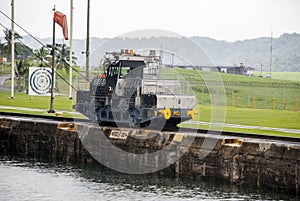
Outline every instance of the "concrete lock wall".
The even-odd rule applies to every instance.
[[[86,149],[93,148],[92,156],[111,157],[122,168],[126,168],[124,164],[129,163],[128,159],[119,155],[112,156],[111,152],[112,147],[107,145],[104,141],[109,141],[114,145],[128,152],[140,154],[150,153],[161,150],[154,159],[140,160],[140,166],[135,168],[142,168],[152,163],[148,160],[156,160],[156,164],[166,162],[172,157],[181,153],[185,152],[181,158],[174,163],[163,170],[163,172],[191,178],[196,180],[205,179],[211,179],[224,180],[238,185],[264,187],[269,189],[290,191],[298,194],[299,189],[300,171],[300,146],[296,143],[291,143],[245,139],[227,138],[222,135],[210,138],[216,141],[212,150],[207,150],[203,148],[204,142],[209,138],[200,135],[194,138],[190,136],[168,132],[150,132],[146,131],[134,132],[129,131],[124,135],[115,128],[113,132],[110,128],[101,128],[106,137],[100,139],[97,133],[97,127],[86,129],[84,138],[89,139],[91,143],[83,145],[73,124],[67,124],[63,125],[58,122],[53,121],[46,122],[4,118],[0,118],[0,153],[2,156],[13,157],[15,156],[22,157],[81,164],[97,162]],[[163,150],[166,146],[170,147],[167,153]],[[85,129],[83,125],[79,125],[80,129]],[[208,154],[202,159],[203,154]]]

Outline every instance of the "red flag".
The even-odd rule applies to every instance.
[[[65,40],[68,40],[68,28],[67,24],[66,15],[58,11],[57,10],[54,14],[54,21],[62,27],[63,33]]]

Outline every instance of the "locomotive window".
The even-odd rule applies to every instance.
[[[111,65],[110,65],[107,70],[107,77],[111,77],[109,78],[113,77],[117,77],[118,75],[119,63]]]
[[[124,78],[126,76],[131,78],[142,77],[143,69],[143,68],[145,65],[146,64],[142,61],[122,61],[121,64],[120,74],[119,78]]]
[[[154,63],[152,62],[148,64],[149,66],[149,74],[154,75],[156,75],[157,63]]]
[[[120,74],[119,78],[123,78],[129,73],[130,69],[130,67],[127,67],[123,66],[122,65]]]

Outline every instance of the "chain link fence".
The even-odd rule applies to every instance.
[[[216,104],[218,99],[219,93],[219,89],[224,86],[226,91],[227,106],[240,107],[263,109],[271,109],[298,110],[298,101],[300,98],[300,84],[294,83],[271,83],[249,82],[224,82],[220,83],[216,82],[199,82],[191,80],[191,84],[196,93],[199,103],[203,105],[207,105]],[[208,86],[210,86],[210,91],[208,91]]]

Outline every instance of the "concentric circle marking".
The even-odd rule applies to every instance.
[[[31,69],[30,67],[29,82],[29,86],[30,90],[29,94],[32,95],[46,95],[50,92],[52,80],[51,75],[51,68],[40,68],[32,67]]]

